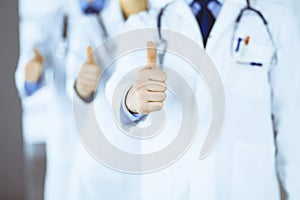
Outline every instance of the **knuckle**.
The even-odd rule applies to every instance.
[[[162,99],[165,100],[167,96],[166,93],[162,93]]]
[[[135,94],[135,96],[137,100],[141,100],[145,98],[145,96],[143,92],[137,91]]]
[[[93,67],[96,73],[99,74],[100,72],[100,67],[96,65],[93,65]]]
[[[97,75],[93,75],[95,76],[91,76],[90,79],[91,82],[97,84],[99,79],[99,76]]]
[[[148,114],[149,112],[149,108],[148,110],[147,106],[140,104],[137,106],[137,111],[142,114]]]
[[[163,87],[162,85],[162,90],[164,93],[167,89],[167,86],[165,85]]]
[[[157,109],[157,110],[161,110],[163,107],[163,102],[158,102]]]
[[[148,114],[152,111],[148,109],[150,108],[144,107],[143,106],[142,114]]]
[[[86,67],[84,66],[82,66],[79,72],[79,75],[82,75],[86,73]]]
[[[165,81],[167,80],[167,76],[165,72],[161,71],[162,81],[166,82]]]
[[[138,87],[144,84],[145,81],[143,80],[137,79],[135,82],[135,87]]]
[[[139,79],[144,78],[146,74],[146,70],[144,69],[141,70],[137,72],[137,76]]]
[[[84,82],[84,77],[82,76],[78,76],[77,81],[75,81],[79,84],[83,84],[81,83]]]

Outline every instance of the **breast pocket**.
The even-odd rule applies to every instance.
[[[275,52],[274,48],[270,45],[261,43],[250,42],[250,38],[251,37],[248,36],[244,37],[240,37],[236,38],[232,50],[233,58],[238,65],[245,66],[263,68],[269,67],[274,58],[274,54]]]
[[[252,44],[252,45],[244,49],[243,53],[239,55],[236,53],[232,58],[231,62],[231,66],[229,66],[229,71],[228,78],[230,85],[230,89],[234,94],[244,98],[257,100],[261,100],[261,98],[268,94],[269,88],[269,71],[271,66],[271,62],[273,54],[273,50],[270,46],[266,46],[258,44]]]

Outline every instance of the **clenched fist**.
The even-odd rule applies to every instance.
[[[90,98],[97,89],[97,86],[100,73],[100,68],[97,64],[95,60],[92,52],[92,48],[89,46],[87,49],[87,61],[84,63],[79,72],[75,86],[75,88],[80,97],[85,99]]]
[[[132,14],[137,14],[142,11],[144,11],[148,9],[148,1],[146,0],[120,0],[120,3],[121,9],[123,12],[124,16],[126,19]]]
[[[26,82],[37,83],[40,78],[42,72],[43,64],[43,58],[41,54],[40,54],[36,48],[34,48],[33,51],[35,55],[33,59],[28,62],[25,68],[25,80]]]
[[[148,114],[152,112],[161,110],[163,106],[163,102],[166,98],[166,91],[167,87],[165,83],[167,76],[163,71],[157,68],[157,50],[153,42],[147,42],[147,66],[139,71],[136,78],[134,86],[130,89],[127,95],[126,100],[126,105],[129,110],[134,113],[143,114]]]

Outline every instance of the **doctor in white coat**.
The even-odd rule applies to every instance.
[[[300,199],[300,174],[298,170],[300,166],[300,158],[296,155],[299,150],[299,136],[300,126],[298,122],[300,109],[300,72],[298,56],[300,51],[300,35],[294,18],[288,9],[269,1],[251,1],[251,7],[260,11],[268,23],[270,29],[271,37],[259,16],[250,11],[245,12],[236,30],[234,30],[236,20],[242,9],[247,6],[247,0],[232,0],[208,2],[207,7],[209,11],[216,19],[209,34],[200,28],[195,15],[203,9],[203,1],[196,2],[179,0],[171,4],[166,8],[162,18],[162,28],[173,30],[186,35],[202,46],[215,64],[224,84],[226,99],[226,117],[222,137],[214,152],[205,161],[197,161],[187,164],[185,169],[189,169],[190,165],[196,166],[191,174],[190,187],[184,184],[178,188],[187,187],[185,195],[169,199],[257,199],[280,199],[280,183],[289,200]],[[140,15],[128,22],[130,27],[142,27],[146,23],[156,27],[157,16]],[[236,48],[240,39],[244,40],[247,47],[242,55],[236,53]],[[153,190],[147,197],[151,199],[163,199]],[[127,102],[127,106],[133,112],[141,113],[131,105]],[[172,67],[172,60],[166,57],[165,64]],[[159,184],[161,178],[152,179],[153,185]],[[159,185],[166,190],[173,186]],[[129,98],[135,98],[135,102],[139,101],[135,96],[131,97],[129,92]],[[145,109],[151,112],[151,107]],[[173,182],[180,182],[180,178]],[[275,52],[277,56],[277,61],[274,56]],[[174,174],[180,174],[179,170]],[[153,107],[153,111],[158,109]]]
[[[67,66],[67,80],[66,91],[71,101],[74,96],[78,98],[74,88],[75,83],[80,66],[86,61],[86,50],[88,46],[95,48],[110,35],[116,33],[119,26],[125,22],[118,1],[105,1],[105,7],[98,13],[84,13],[78,0],[73,10],[70,20],[70,43],[66,66]],[[119,193],[123,178],[115,172],[107,169],[96,162],[79,142],[74,151],[74,165],[71,174],[70,184],[67,191],[67,200],[102,199],[117,199],[124,196],[127,193]],[[96,71],[99,69],[91,67]],[[88,100],[84,99],[83,103]]]
[[[91,55],[91,49],[99,45],[105,40],[122,31],[123,24],[130,15],[146,10],[148,7],[147,1],[110,0],[105,2],[104,7],[100,9],[96,9],[92,12],[86,11],[94,9],[86,9],[85,4],[78,5],[72,9],[70,28],[70,44],[67,59],[67,83],[66,87],[67,93],[70,99],[77,98],[82,103],[87,104],[94,99],[88,97],[94,92],[94,88],[97,83],[97,77],[101,69],[97,66],[96,62],[100,57],[106,55]],[[86,150],[83,145],[79,143],[74,153],[75,157],[74,166],[71,173],[71,179],[68,191],[68,195],[67,199],[73,200],[94,199],[121,199],[136,200],[140,199],[139,180],[138,176],[123,174],[103,166],[95,160]],[[82,65],[85,66],[79,71]],[[91,83],[87,78],[92,79]]]
[[[72,165],[72,155],[75,136],[71,115],[71,103],[66,96],[65,87],[65,77],[64,54],[58,54],[66,49],[60,48],[61,44],[67,40],[63,34],[64,30],[63,22],[64,18],[66,2],[62,0],[42,2],[33,0],[22,0],[20,3],[20,56],[17,70],[15,75],[16,85],[22,102],[23,128],[24,139],[26,143],[31,143],[33,138],[40,138],[45,135],[47,161],[45,182],[44,199],[49,200],[62,200],[66,198],[66,193],[69,177],[69,172]]]
[[[226,99],[226,119],[223,130],[223,135],[214,152],[204,161],[199,161],[196,154],[191,151],[186,155],[191,155],[192,160],[183,158],[165,171],[143,176],[142,189],[143,199],[237,199],[280,199],[280,183],[289,200],[300,199],[299,185],[300,175],[298,171],[300,167],[300,158],[296,155],[299,150],[299,136],[300,126],[297,119],[300,111],[300,85],[298,55],[300,51],[300,37],[295,20],[288,10],[281,6],[268,1],[251,1],[251,7],[260,11],[268,23],[270,35],[261,18],[251,10],[246,12],[235,31],[235,22],[242,9],[247,6],[247,0],[236,0],[216,1],[203,5],[201,1],[197,3],[183,0],[178,0],[168,6],[163,15],[161,23],[163,28],[168,29],[184,34],[202,46],[215,64],[224,84]],[[158,13],[149,12],[140,14],[129,19],[126,24],[132,28],[157,27],[157,19]],[[141,105],[140,95],[131,95],[129,90],[126,102],[128,110],[133,113],[146,114],[163,108],[163,103],[158,103],[155,107],[145,103],[145,108],[137,107],[129,102],[137,102]],[[211,14],[216,20],[208,32],[202,28],[200,13],[205,5]],[[154,99],[158,102],[165,102],[164,94],[155,97],[148,95],[149,99]],[[169,66],[178,66],[171,58],[165,57],[165,64]],[[158,81],[164,83],[165,79],[160,72],[150,72],[157,75]],[[244,54],[238,54],[240,40],[243,41]],[[139,73],[137,81],[142,81],[143,77]],[[195,142],[192,149],[196,148],[197,142]],[[164,89],[156,92],[165,93]],[[208,108],[207,115],[211,114]]]

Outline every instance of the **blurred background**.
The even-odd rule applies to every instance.
[[[1,0],[0,5],[0,46],[1,50],[0,59],[0,89],[1,93],[0,98],[1,106],[0,115],[0,200],[19,200],[23,199],[36,200],[43,199],[46,162],[46,149],[45,142],[47,135],[46,131],[43,132],[36,130],[23,131],[31,120],[35,122],[44,119],[39,119],[39,113],[44,112],[45,107],[44,104],[31,108],[33,111],[26,113],[26,119],[30,121],[22,124],[22,108],[15,82],[15,72],[17,67],[20,54],[20,46],[22,46],[19,27],[20,20],[24,18],[21,14],[27,15],[24,17],[33,17],[26,14],[28,8],[38,10],[41,12],[47,12],[48,6],[45,4],[43,8],[37,7],[41,4],[33,4],[27,5],[21,0]],[[278,1],[292,11],[297,19],[300,28],[300,0],[287,0],[283,1],[277,0],[267,0],[270,1]],[[61,3],[64,19],[60,20],[63,32],[66,32],[67,24],[66,17],[68,12]],[[62,40],[62,51],[64,51],[66,43]],[[64,53],[61,53],[59,58],[63,60]],[[66,39],[66,34],[62,33],[62,38]],[[27,30],[30,34],[32,30]],[[33,106],[31,105],[22,105],[25,106]],[[52,9],[50,5],[49,9]]]

